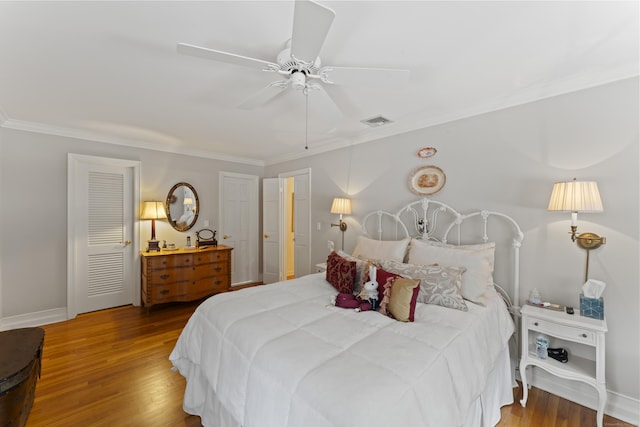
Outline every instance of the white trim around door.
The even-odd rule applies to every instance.
[[[127,188],[126,204],[131,206],[130,215],[126,215],[126,226],[130,232],[131,240],[121,243],[132,248],[125,252],[126,261],[130,267],[126,272],[125,282],[131,287],[130,292],[131,300],[127,302],[136,305],[140,305],[140,292],[139,229],[139,224],[140,186],[140,173],[141,165],[139,161],[99,157],[68,153],[68,175],[67,232],[67,318],[71,319],[77,316],[79,308],[77,300],[78,282],[78,271],[87,267],[79,264],[78,257],[79,245],[86,244],[87,240],[86,231],[79,230],[76,225],[81,219],[78,209],[82,209],[81,202],[82,198],[77,193],[78,184],[77,179],[78,175],[83,168],[102,168],[106,167],[123,168],[130,170],[131,174],[131,188]]]

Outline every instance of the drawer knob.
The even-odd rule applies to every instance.
[[[534,324],[535,326],[539,326],[538,322],[534,322]]]
[[[222,268],[221,267],[217,267],[214,269],[216,272],[220,272]]]
[[[218,285],[222,283],[222,281],[218,280],[214,282],[217,286]]]
[[[587,338],[587,334],[583,333],[581,335],[582,338]]]
[[[164,289],[159,292],[161,295],[165,295],[169,293],[170,291],[166,289]]]
[[[164,274],[159,277],[164,280],[165,280],[169,278],[171,276],[167,274]]]

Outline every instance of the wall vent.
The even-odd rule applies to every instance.
[[[376,116],[368,119],[362,120],[361,121],[361,122],[371,127],[379,127],[393,122],[393,121],[382,116]]]

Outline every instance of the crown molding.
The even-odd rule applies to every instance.
[[[109,136],[101,133],[88,131],[75,128],[56,126],[42,123],[5,118],[0,115],[0,127],[17,130],[71,138],[144,149],[211,159],[255,166],[264,166],[264,161],[219,153],[204,150],[190,149],[183,146],[175,147],[168,147],[162,143],[149,142]]]

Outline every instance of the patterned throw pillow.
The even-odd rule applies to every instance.
[[[352,261],[349,261],[343,258],[334,251],[328,257],[327,262],[326,279],[339,293],[353,293],[353,288],[356,276],[356,263]]]
[[[468,311],[468,307],[465,302],[461,292],[462,276],[466,269],[463,267],[444,267],[436,264],[428,265],[419,265],[398,263],[393,261],[381,260],[380,262],[381,268],[391,273],[399,274],[404,277],[420,280],[420,291],[418,297],[418,302],[438,305],[463,311]]]
[[[361,291],[362,287],[369,279],[369,266],[372,265],[370,261],[354,257],[340,250],[336,252],[343,258],[349,261],[352,261],[356,263],[357,272],[356,273],[356,278],[354,284],[354,293],[358,293]]]

